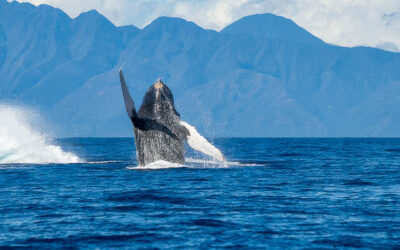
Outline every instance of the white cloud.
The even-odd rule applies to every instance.
[[[143,27],[159,16],[174,16],[181,17],[194,22],[205,28],[219,30],[234,21],[246,15],[269,12],[290,18],[298,24],[315,35],[330,43],[347,46],[365,45],[400,51],[400,0],[394,0],[190,0],[84,0],[28,0],[35,5],[45,3],[62,9],[73,17],[84,11],[95,9],[118,25],[132,24]]]

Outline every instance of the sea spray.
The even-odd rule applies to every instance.
[[[0,104],[0,164],[21,163],[43,164],[54,163],[75,163],[84,162],[78,157],[71,153],[63,151],[60,147],[51,142],[51,138],[47,135],[34,128],[33,124],[39,116],[34,114],[30,111],[23,108],[4,104]]]
[[[144,166],[131,167],[127,167],[128,169],[145,170],[158,170],[163,169],[178,168],[182,168],[187,166],[181,164],[168,162],[166,161],[160,160],[148,164]]]

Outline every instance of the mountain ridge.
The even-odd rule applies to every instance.
[[[219,32],[202,28],[196,24],[180,18],[160,17],[142,29],[132,26],[117,27],[97,11],[88,11],[73,19],[57,8],[12,2],[5,4],[0,0],[0,95],[0,101],[14,101],[38,107],[59,130],[60,136],[132,136],[131,124],[124,111],[117,71],[123,69],[135,102],[138,107],[146,90],[157,78],[162,77],[174,93],[176,105],[184,120],[194,125],[206,136],[226,137],[355,136],[400,136],[398,131],[400,112],[396,108],[400,93],[400,54],[367,47],[348,48],[327,44],[288,19],[270,14],[251,15],[238,20]]]
[[[296,23],[289,19],[269,13],[263,14],[258,14],[246,16],[236,21],[222,29],[220,32],[224,33],[235,34],[246,34],[282,40],[290,40],[298,42],[306,43],[310,43],[316,45],[321,45],[326,44],[321,39],[313,35],[312,34],[296,24]],[[263,32],[259,32],[262,30]]]

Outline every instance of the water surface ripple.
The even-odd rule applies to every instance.
[[[400,248],[400,139],[215,139],[213,143],[225,153],[228,160],[250,165],[244,166],[217,167],[213,165],[191,163],[190,167],[155,170],[142,170],[128,169],[137,165],[133,151],[133,142],[131,138],[95,139],[78,138],[60,140],[59,145],[89,162],[84,164],[52,164],[44,165],[16,164],[0,165],[0,247],[57,248],[202,248],[242,248],[261,249],[266,248],[319,249],[346,248],[393,249]],[[189,157],[197,159],[201,156],[189,151]]]

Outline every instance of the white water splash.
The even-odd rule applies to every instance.
[[[222,162],[213,160],[198,159],[190,158],[185,158],[185,165],[164,161],[162,160],[151,163],[145,166],[127,167],[127,169],[140,170],[157,170],[161,169],[180,168],[190,168],[194,169],[209,168],[221,168],[238,167],[263,166],[262,164],[245,163],[230,161],[226,161]]]
[[[48,136],[34,129],[32,124],[33,124],[35,116],[32,112],[23,108],[2,104],[0,104],[0,164],[23,163],[41,164],[58,163],[80,163],[84,161],[74,154],[63,151],[61,147],[53,144]]]
[[[164,169],[175,168],[179,168],[186,167],[186,166],[181,164],[168,162],[167,161],[159,160],[160,161],[153,162],[144,166],[131,167],[127,167],[128,169],[143,170],[149,170]]]

